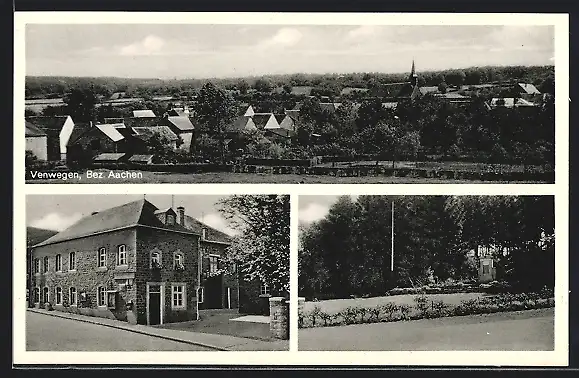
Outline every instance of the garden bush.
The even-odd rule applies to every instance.
[[[372,307],[358,307],[350,306],[335,314],[327,313],[321,310],[319,306],[315,306],[310,312],[304,313],[300,311],[298,315],[298,327],[332,326],[332,325],[403,321],[408,320],[428,319],[452,316],[461,316],[483,314],[489,314],[506,311],[516,311],[555,307],[555,301],[554,297],[544,298],[541,297],[550,293],[546,290],[538,293],[508,293],[474,299],[462,300],[458,305],[450,306],[442,300],[429,300],[427,295],[423,293],[415,296],[413,306],[405,304],[398,305],[390,302]]]

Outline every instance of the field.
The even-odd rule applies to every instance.
[[[103,173],[102,178],[88,178],[86,172],[80,174],[79,178],[64,180],[56,178],[48,179],[37,179],[25,180],[28,184],[114,184],[137,183],[268,183],[291,184],[375,184],[402,183],[466,183],[470,184],[487,182],[478,180],[464,180],[433,178],[387,177],[370,176],[354,177],[338,177],[326,175],[266,174],[213,172],[209,173],[180,173],[137,171],[128,171],[140,174],[138,178],[118,178],[108,177],[110,171],[106,169],[99,169],[91,171]],[[536,181],[517,181],[517,183],[536,183]],[[509,181],[491,181],[495,183],[509,183]],[[112,171],[113,173],[126,171]]]
[[[319,306],[321,310],[327,313],[336,313],[348,307],[364,307],[369,308],[378,305],[383,305],[387,303],[414,305],[414,299],[415,295],[398,295],[394,296],[390,296],[350,299],[340,299],[326,300],[315,302],[306,302],[304,305],[304,311],[311,311],[315,306]],[[462,300],[477,299],[486,295],[482,293],[461,293],[459,294],[437,294],[427,295],[428,300],[442,300],[449,305],[458,305]]]

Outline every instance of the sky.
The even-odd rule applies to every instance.
[[[100,211],[134,201],[142,199],[144,195],[120,195],[109,194],[105,195],[30,195],[26,196],[26,222],[27,226],[60,231],[65,229],[84,217],[95,211]],[[231,229],[228,223],[221,215],[217,209],[216,203],[224,196],[210,195],[174,195],[174,207],[183,206],[186,214],[191,216],[217,229],[230,235],[235,235],[235,230]],[[171,195],[146,195],[146,199],[158,208],[163,209],[170,207],[172,202]]]
[[[328,213],[329,209],[338,199],[341,195],[301,195],[298,200],[298,223],[301,225],[306,226],[325,217]],[[357,199],[358,195],[349,195],[353,200]]]
[[[32,76],[107,76],[168,79],[239,77],[257,75],[303,73],[339,73],[362,72],[403,73],[410,71],[411,62],[415,58],[417,71],[435,70],[490,65],[554,65],[554,28],[550,26],[470,26],[456,25],[438,26],[308,25],[132,24],[27,24],[25,33],[26,47],[26,74]]]

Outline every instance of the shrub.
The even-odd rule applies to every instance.
[[[318,317],[321,312],[321,308],[319,306],[316,306],[308,313],[308,317],[313,327],[317,326],[316,325],[316,321]]]
[[[356,319],[359,312],[359,309],[355,307],[349,307],[345,309],[340,313],[346,324],[352,324],[356,322]]]
[[[328,326],[334,318],[334,315],[329,313],[323,312],[325,311],[320,311],[318,315],[319,315],[320,319],[323,320],[324,324],[324,326]]]
[[[417,310],[418,310],[420,314],[425,315],[429,309],[427,296],[423,293],[414,297],[415,306]]]
[[[304,321],[305,315],[303,311],[301,310],[299,311],[298,312],[298,326],[299,328],[303,328],[304,326]]]
[[[405,304],[402,304],[398,306],[398,311],[400,315],[402,320],[408,320],[411,311],[411,307],[409,305]]]
[[[44,309],[50,311],[54,310],[53,305],[52,307],[51,303],[45,303],[44,305]]]
[[[431,305],[432,313],[436,315],[436,317],[443,317],[448,315],[448,311],[449,305],[448,305],[441,300],[433,300],[432,302],[431,300]]]
[[[376,322],[380,321],[380,316],[382,312],[383,308],[383,306],[382,305],[378,305],[376,306],[368,309],[370,315],[369,320],[369,321],[373,321]]]

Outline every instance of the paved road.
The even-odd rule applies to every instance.
[[[93,324],[30,312],[26,313],[26,350],[31,351],[209,351],[210,349],[199,346],[183,343]]]
[[[535,310],[474,316],[455,317],[392,323],[384,323],[303,329],[299,330],[298,350],[351,351],[406,351],[467,350],[513,350],[517,351],[538,350],[554,350],[554,309]]]

